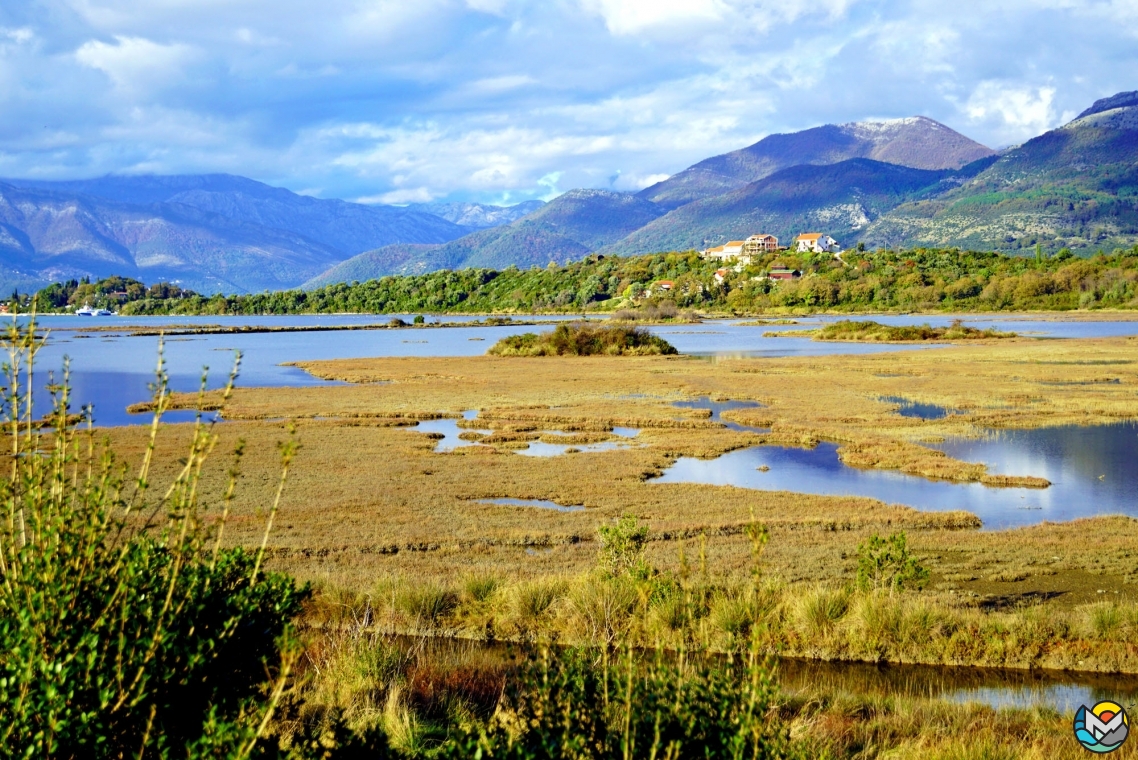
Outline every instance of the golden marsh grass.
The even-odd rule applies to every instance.
[[[703,485],[649,483],[678,456],[712,457],[740,447],[769,443],[809,446],[820,440],[838,441],[846,463],[947,479],[985,482],[983,465],[952,460],[920,442],[951,435],[976,436],[990,428],[1107,423],[1138,414],[1138,341],[1131,339],[1048,341],[1019,338],[901,354],[706,361],[689,357],[390,359],[350,360],[302,364],[317,376],[346,380],[342,386],[237,390],[219,429],[224,447],[246,438],[245,495],[235,503],[227,537],[248,544],[258,539],[256,514],[269,498],[277,466],[272,443],[285,437],[285,419],[297,419],[302,444],[270,546],[273,566],[358,598],[395,599],[403,588],[424,584],[456,593],[459,606],[438,617],[443,630],[480,636],[490,617],[564,633],[577,623],[564,612],[575,594],[588,594],[597,555],[597,527],[628,513],[649,525],[648,560],[666,573],[706,570],[708,588],[727,588],[750,577],[751,547],[743,529],[754,518],[771,530],[762,571],[792,599],[802,590],[839,589],[854,577],[856,548],[867,536],[903,530],[933,578],[930,588],[916,596],[953,621],[954,637],[1030,623],[1031,615],[1071,616],[1060,646],[1016,657],[1010,650],[953,650],[952,635],[910,650],[893,640],[884,651],[889,658],[1138,670],[1130,642],[1114,655],[1092,629],[1091,616],[1107,601],[1132,614],[1138,522],[1123,516],[982,533],[971,514],[926,512],[856,497],[831,497]],[[811,656],[874,659],[856,646],[862,631],[848,622],[827,626],[821,600],[811,614],[785,604],[784,644]],[[575,445],[614,439],[612,426],[641,428],[631,447],[542,458],[520,456],[515,449],[563,430]],[[459,420],[461,429],[492,430],[474,446],[437,454],[435,439],[408,427],[414,420],[458,416],[467,409],[481,410],[477,421]],[[759,401],[764,407],[726,412],[723,417],[772,432],[742,433],[721,427],[700,410],[674,408],[672,401],[700,397]],[[901,417],[888,395],[963,411],[937,421]],[[499,496],[586,506],[570,513],[478,503]],[[144,437],[139,430],[108,430],[119,449],[140,454]],[[489,579],[495,601],[465,602],[469,578]],[[387,625],[421,629],[392,601]],[[735,602],[724,596],[708,617],[729,622]],[[161,445],[175,452],[186,432],[173,425]],[[566,589],[561,600],[547,603],[536,584]],[[663,624],[676,613],[663,607],[646,616]]]

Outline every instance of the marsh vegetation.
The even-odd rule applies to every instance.
[[[625,356],[672,355],[678,353],[671,344],[640,327],[623,324],[611,324],[595,325],[586,323],[560,324],[552,331],[540,334],[530,333],[503,338],[490,348],[488,354],[496,356]]]
[[[680,456],[711,458],[745,446],[840,443],[846,463],[968,483],[999,476],[925,446],[931,437],[980,435],[986,429],[1101,423],[1134,418],[1138,341],[1123,338],[1048,343],[1012,338],[907,355],[903,374],[894,355],[705,361],[679,356],[571,356],[348,360],[305,364],[310,372],[349,384],[162,396],[154,406],[220,409],[226,423],[107,429],[87,438],[60,422],[53,431],[17,426],[20,450],[63,453],[11,458],[4,562],[43,569],[18,589],[38,600],[32,625],[15,628],[1,661],[18,686],[1,694],[23,716],[6,735],[22,752],[47,717],[77,710],[105,721],[66,724],[113,738],[104,756],[219,756],[559,757],[690,756],[690,747],[716,746],[728,757],[1075,757],[1068,717],[1049,710],[1004,709],[819,689],[781,694],[770,654],[832,660],[1138,672],[1138,610],[1133,555],[1138,522],[1124,515],[985,532],[968,512],[932,512],[860,498],[649,482]],[[122,687],[113,654],[142,672],[140,697],[108,713],[97,688],[56,695],[57,682],[36,679],[73,648],[96,665],[64,681]],[[622,427],[639,429],[635,445],[540,460],[515,454],[518,443],[556,431],[591,442],[612,441]],[[443,416],[490,433],[446,453],[415,425]],[[939,419],[904,417],[887,397],[908,398],[957,411]],[[445,649],[394,634],[509,643],[513,655],[471,644]],[[499,499],[543,500],[585,509],[567,512],[484,502]],[[137,569],[98,560],[105,545],[140,559]],[[68,555],[12,548],[82,546],[74,573]],[[230,684],[224,658],[240,655],[249,670]],[[167,707],[200,697],[217,706],[209,713]],[[56,523],[71,533],[38,530],[26,544],[19,527]],[[713,410],[692,403],[702,399],[741,402]],[[102,635],[112,619],[134,635]],[[4,620],[16,620],[17,601],[9,601]]]
[[[891,326],[868,320],[862,321],[843,320],[828,324],[813,333],[814,340],[833,341],[908,342],[937,341],[990,340],[1016,337],[1015,332],[1002,332],[991,328],[982,330],[964,325],[961,320],[955,320],[947,326],[933,327],[927,324]],[[795,335],[798,333],[781,333],[785,335]]]

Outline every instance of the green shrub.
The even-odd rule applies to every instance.
[[[643,558],[643,551],[648,539],[649,532],[647,526],[641,524],[634,516],[624,515],[615,524],[598,526],[598,532],[601,546],[599,559],[602,570],[613,576],[628,574],[644,577],[651,575],[651,569]]]
[[[268,746],[264,734],[296,656],[292,622],[308,592],[283,575],[261,572],[262,553],[220,549],[220,538],[237,472],[218,503],[206,504],[200,487],[203,468],[217,438],[199,418],[181,474],[161,497],[150,496],[149,472],[158,420],[169,399],[160,360],[151,441],[137,478],[130,482],[112,454],[95,445],[93,432],[80,433],[68,415],[69,392],[67,380],[54,392],[54,418],[44,431],[27,415],[32,407],[30,367],[40,344],[33,321],[26,330],[9,327],[3,420],[9,439],[8,474],[0,486],[0,757],[246,757]],[[203,528],[206,512],[220,515],[216,534]],[[281,487],[293,448],[287,446]]]
[[[580,356],[601,355],[671,355],[677,353],[676,349],[666,341],[639,327],[625,324],[613,324],[595,325],[586,323],[561,324],[551,332],[539,334],[530,333],[502,338],[489,351],[490,355],[507,356],[543,356],[566,355]]]
[[[929,573],[909,551],[905,532],[890,535],[887,539],[875,534],[858,546],[857,553],[858,564],[857,583],[860,588],[879,590],[883,589],[900,590],[907,588],[921,588],[928,581]]]

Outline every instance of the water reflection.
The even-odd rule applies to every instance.
[[[726,411],[738,409],[760,408],[764,406],[758,402],[743,400],[712,401],[709,397],[705,396],[694,400],[676,401],[672,405],[677,408],[700,409],[707,409],[711,412],[709,420],[719,423],[730,429],[742,432],[768,432],[767,429],[743,425],[722,419],[721,414]]]
[[[579,505],[565,506],[549,500],[505,498],[496,498],[492,499],[478,499],[477,503],[510,506],[541,508],[564,512],[576,512],[585,510],[584,505]]]
[[[1049,670],[1033,670],[892,664],[849,663],[781,658],[776,660],[778,686],[788,695],[847,694],[856,698],[906,700],[927,699],[958,703],[980,703],[996,708],[1051,709],[1072,717],[1079,706],[1107,699],[1129,706],[1138,701],[1138,676]],[[436,637],[394,636],[391,640],[405,647],[435,653],[443,659],[454,653],[475,651],[504,663],[513,662],[525,654],[525,648],[507,643]],[[645,658],[654,656],[649,652],[643,652]],[[532,554],[548,552],[528,550]]]
[[[884,402],[899,405],[897,412],[900,416],[930,420],[943,419],[953,412],[947,408],[936,404],[917,402],[902,397],[886,396],[879,399]]]
[[[824,442],[812,449],[772,446],[760,446],[730,452],[712,460],[680,458],[653,483],[689,482],[837,496],[863,496],[926,510],[966,510],[979,516],[988,529],[1066,520],[1101,514],[1124,514],[1138,517],[1138,423],[1127,422],[1104,426],[1055,428],[1002,433],[984,441],[949,441],[936,446],[965,461],[984,461],[994,473],[1045,477],[1054,484],[1048,489],[1002,488],[928,480],[891,471],[852,469],[838,459],[836,444]]]
[[[464,440],[459,436],[465,432],[477,433],[483,435],[491,435],[494,431],[488,429],[460,428],[456,419],[442,419],[422,421],[410,429],[416,432],[440,435],[435,452],[444,453],[462,447],[481,445],[480,441]],[[572,443],[563,444],[535,441],[526,442],[526,448],[513,449],[514,453],[526,456],[549,457],[572,453],[605,451],[628,447],[630,443],[622,441],[606,441],[588,444]],[[622,432],[616,434],[623,438],[634,438],[640,431],[634,428],[619,428]],[[555,431],[542,431],[542,435],[574,435],[574,433],[554,430]],[[465,411],[462,416],[468,420],[476,419],[477,411]]]
[[[1128,705],[1138,699],[1138,677],[1074,672],[904,665],[880,665],[861,663],[833,663],[805,660],[783,659],[779,663],[778,673],[781,686],[787,693],[807,695],[821,691],[846,693],[861,697],[919,698],[938,699],[958,703],[978,703],[997,708],[1050,708],[1064,714],[1073,714],[1081,704],[1091,705],[1103,699],[1112,699]]]
[[[240,386],[317,386],[327,383],[285,363],[348,358],[399,356],[471,356],[484,354],[487,347],[503,337],[542,328],[520,325],[460,328],[415,328],[318,332],[289,332],[180,336],[166,341],[166,353],[172,388],[179,391],[195,391],[203,365],[210,366],[209,388],[223,386],[236,349],[244,353]],[[97,425],[106,426],[137,424],[147,419],[126,414],[126,406],[149,399],[148,383],[152,381],[158,341],[154,336],[130,337],[121,333],[76,333],[77,329],[104,326],[175,327],[266,325],[277,327],[382,324],[396,316],[410,322],[415,315],[340,315],[225,317],[122,317],[93,320],[70,316],[40,316],[39,325],[53,332],[37,362],[40,379],[46,381],[47,370],[60,370],[64,354],[72,357],[73,409],[93,403]],[[722,321],[694,329],[689,325],[654,326],[649,329],[671,341],[681,353],[709,356],[771,356],[854,354],[927,349],[928,345],[910,346],[815,342],[808,338],[765,338],[768,327],[739,325],[737,321]],[[970,325],[1055,337],[1097,337],[1138,334],[1138,322],[1092,322],[1024,321],[1013,316],[999,319],[965,319]],[[888,324],[948,323],[953,317],[867,316]],[[427,321],[474,321],[480,316],[428,316]],[[803,319],[802,328],[816,327],[832,317]],[[36,413],[50,412],[50,401],[42,395]]]

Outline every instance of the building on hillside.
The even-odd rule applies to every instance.
[[[799,235],[796,239],[796,252],[824,253],[840,253],[842,249],[836,240],[825,234],[821,233],[807,233]]]
[[[729,270],[725,268],[720,268],[714,273],[714,277],[717,283],[723,283],[728,275]]]
[[[731,241],[721,246],[715,247],[699,252],[703,258],[724,261],[740,258],[743,254],[744,250],[744,241]]]
[[[776,252],[779,250],[777,237],[767,234],[757,234],[749,237],[743,242],[742,251],[743,255],[749,257],[760,255],[769,252]]]
[[[654,284],[653,289],[659,291],[664,292],[671,291],[674,287],[674,282],[670,280],[661,280]]]
[[[799,270],[782,267],[775,267],[770,270],[767,277],[771,280],[791,280],[801,278],[801,273]]]

